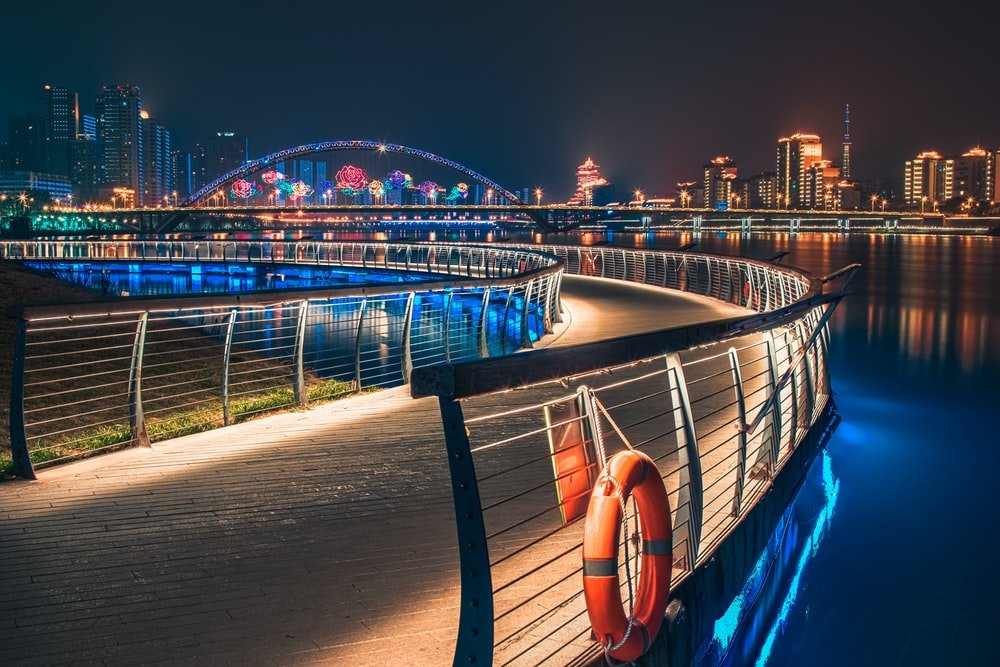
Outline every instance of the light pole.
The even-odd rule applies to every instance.
[[[534,192],[536,197],[536,206],[540,206],[542,198],[543,192],[542,188],[536,187]]]
[[[928,199],[926,195],[921,197],[921,214],[923,215],[925,211],[925,205]]]
[[[881,201],[881,209],[883,213],[885,212],[887,201],[884,197]]]
[[[871,212],[874,212],[875,209],[875,205],[879,198],[877,194],[873,194],[870,199],[871,203]]]

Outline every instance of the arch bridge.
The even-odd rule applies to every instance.
[[[264,170],[286,160],[296,159],[304,156],[337,151],[366,151],[384,154],[398,154],[414,157],[455,170],[472,180],[492,190],[509,203],[511,207],[518,210],[545,230],[552,231],[554,227],[545,216],[534,207],[530,207],[514,193],[491,179],[455,161],[424,150],[391,143],[363,140],[339,140],[307,144],[284,149],[250,161],[240,167],[218,177],[195,192],[181,206],[185,208],[194,207],[207,202],[221,187]]]

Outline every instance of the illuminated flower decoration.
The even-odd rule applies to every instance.
[[[463,195],[456,184],[451,190],[447,196],[446,199],[447,202],[454,202],[463,197]]]
[[[458,183],[456,187],[461,194],[463,198],[467,198],[468,194],[469,186],[465,183]]]
[[[264,183],[268,185],[272,185],[276,182],[284,180],[285,176],[280,172],[273,170],[262,172],[261,179]]]
[[[420,193],[426,197],[433,198],[437,196],[439,185],[432,181],[425,181],[420,184],[419,189]]]
[[[375,197],[379,197],[383,196],[385,192],[385,188],[383,182],[377,179],[373,179],[368,185],[368,189],[371,195]]]
[[[293,181],[291,184],[291,198],[300,199],[311,195],[313,191],[312,187],[303,181]]]
[[[285,195],[289,195],[293,194],[293,186],[290,182],[283,180],[278,180],[275,185],[277,190]]]
[[[246,199],[256,194],[256,184],[241,178],[233,182],[231,189],[232,194],[234,197]]]
[[[399,170],[395,170],[388,173],[386,177],[386,183],[390,189],[401,189],[405,187],[408,180],[408,176]]]
[[[362,191],[368,184],[368,177],[365,171],[358,167],[351,165],[344,165],[336,174],[336,184],[338,188],[351,191]]]
[[[404,173],[404,187],[409,188],[414,187],[413,184],[413,180],[410,174],[406,173],[405,175]]]

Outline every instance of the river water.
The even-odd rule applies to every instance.
[[[833,385],[842,420],[821,460],[836,486],[836,505],[828,508],[821,537],[807,544],[807,553],[784,592],[766,620],[752,628],[756,656],[730,657],[732,664],[811,665],[959,665],[994,664],[994,635],[1000,623],[1000,576],[997,572],[1000,515],[996,508],[1000,476],[1000,237],[827,233],[727,235],[678,233],[596,233],[549,235],[547,243],[606,242],[615,246],[673,249],[696,240],[697,250],[765,259],[782,249],[790,252],[784,261],[822,276],[854,261],[864,265],[831,323]],[[474,233],[460,240],[485,241],[494,237]]]

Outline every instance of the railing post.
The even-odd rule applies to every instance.
[[[522,347],[529,348],[533,347],[530,335],[529,314],[530,316],[530,303],[533,291],[535,280],[533,279],[528,281],[524,294],[521,321],[521,343]]]
[[[222,376],[222,393],[223,421],[225,426],[230,425],[229,392],[229,370],[233,336],[235,325],[235,321],[237,313],[236,309],[232,309],[229,314],[226,327],[226,332],[224,344]]]
[[[487,340],[488,315],[491,291],[490,286],[486,286],[484,290],[481,311],[477,330],[479,355],[480,357],[485,358],[489,356],[489,350]]]
[[[367,298],[362,298],[358,319],[356,334],[354,366],[355,374],[356,392],[360,393],[362,389],[361,345],[361,340],[363,329],[363,325],[367,304]]]
[[[150,445],[143,410],[141,391],[142,364],[144,353],[144,347],[149,313],[145,310],[138,318],[131,359],[128,396],[130,432],[130,437],[136,444],[147,447]]]
[[[415,297],[415,293],[411,291],[408,295],[404,313],[404,321],[402,335],[402,374],[404,384],[409,384],[413,367],[411,345],[413,312]]]
[[[743,509],[743,495],[746,477],[747,443],[747,428],[748,428],[742,375],[737,352],[734,348],[729,348],[728,353],[732,376],[738,413],[738,421],[736,425],[738,433],[737,480],[734,496],[733,515],[739,517]]]
[[[507,333],[508,327],[510,306],[513,300],[514,286],[511,286],[508,290],[502,322],[501,339],[501,345],[505,346],[507,338]]]
[[[445,437],[453,494],[461,571],[460,616],[453,665],[471,664],[490,665],[493,659],[494,633],[494,611],[489,553],[477,480],[464,418],[460,403],[440,395],[439,402]]]
[[[552,302],[551,295],[555,284],[554,280],[555,276],[551,274],[543,279],[545,287],[541,294],[537,305],[543,305],[543,323],[544,333],[549,334],[553,332]]]
[[[791,390],[791,417],[789,441],[789,452],[793,450],[797,440],[799,428],[799,390],[800,370],[796,367],[792,367],[790,380]],[[783,339],[786,359],[789,366],[793,363],[791,344],[790,332],[786,329],[783,335]]]
[[[805,378],[806,410],[807,410],[806,423],[806,429],[811,428],[815,410],[815,386],[813,383],[813,369],[811,365],[815,360],[815,340],[810,347],[803,349],[803,363]],[[804,346],[809,337],[805,333],[804,327],[801,320],[796,325],[796,331],[799,338],[799,344]],[[809,358],[813,355],[813,359]]]
[[[666,355],[669,396],[673,396],[676,390],[677,402],[672,401],[680,474],[680,484],[677,513],[677,517],[673,524],[681,535],[679,540],[675,535],[674,544],[686,542],[687,569],[694,570],[699,555],[704,506],[703,491],[703,479],[696,432],[683,366],[677,352]]]
[[[295,402],[305,406],[308,402],[308,397],[305,385],[304,364],[304,353],[305,331],[309,305],[309,300],[304,300],[299,303],[299,310],[296,322],[296,331],[293,352],[295,368],[293,389]]]
[[[450,338],[450,326],[451,314],[453,295],[453,291],[448,291],[445,296],[444,303],[444,322],[443,331],[445,355],[445,363],[451,363]],[[451,254],[449,250],[449,268],[450,266],[450,256]]]
[[[561,297],[561,284],[563,277],[563,272],[561,271],[555,274],[555,288],[552,294],[552,303],[553,323],[563,323]]]
[[[27,445],[24,410],[24,381],[25,371],[27,320],[19,318],[16,325],[11,384],[9,423],[10,441],[13,473],[21,478],[36,479],[31,461]]]
[[[771,476],[776,475],[779,458],[782,433],[782,425],[781,404],[782,400],[781,391],[777,390],[778,372],[775,345],[770,332],[764,332],[762,335],[766,344],[769,382],[768,383],[769,395],[773,396],[773,405],[767,416],[770,422],[772,442],[768,452]]]

